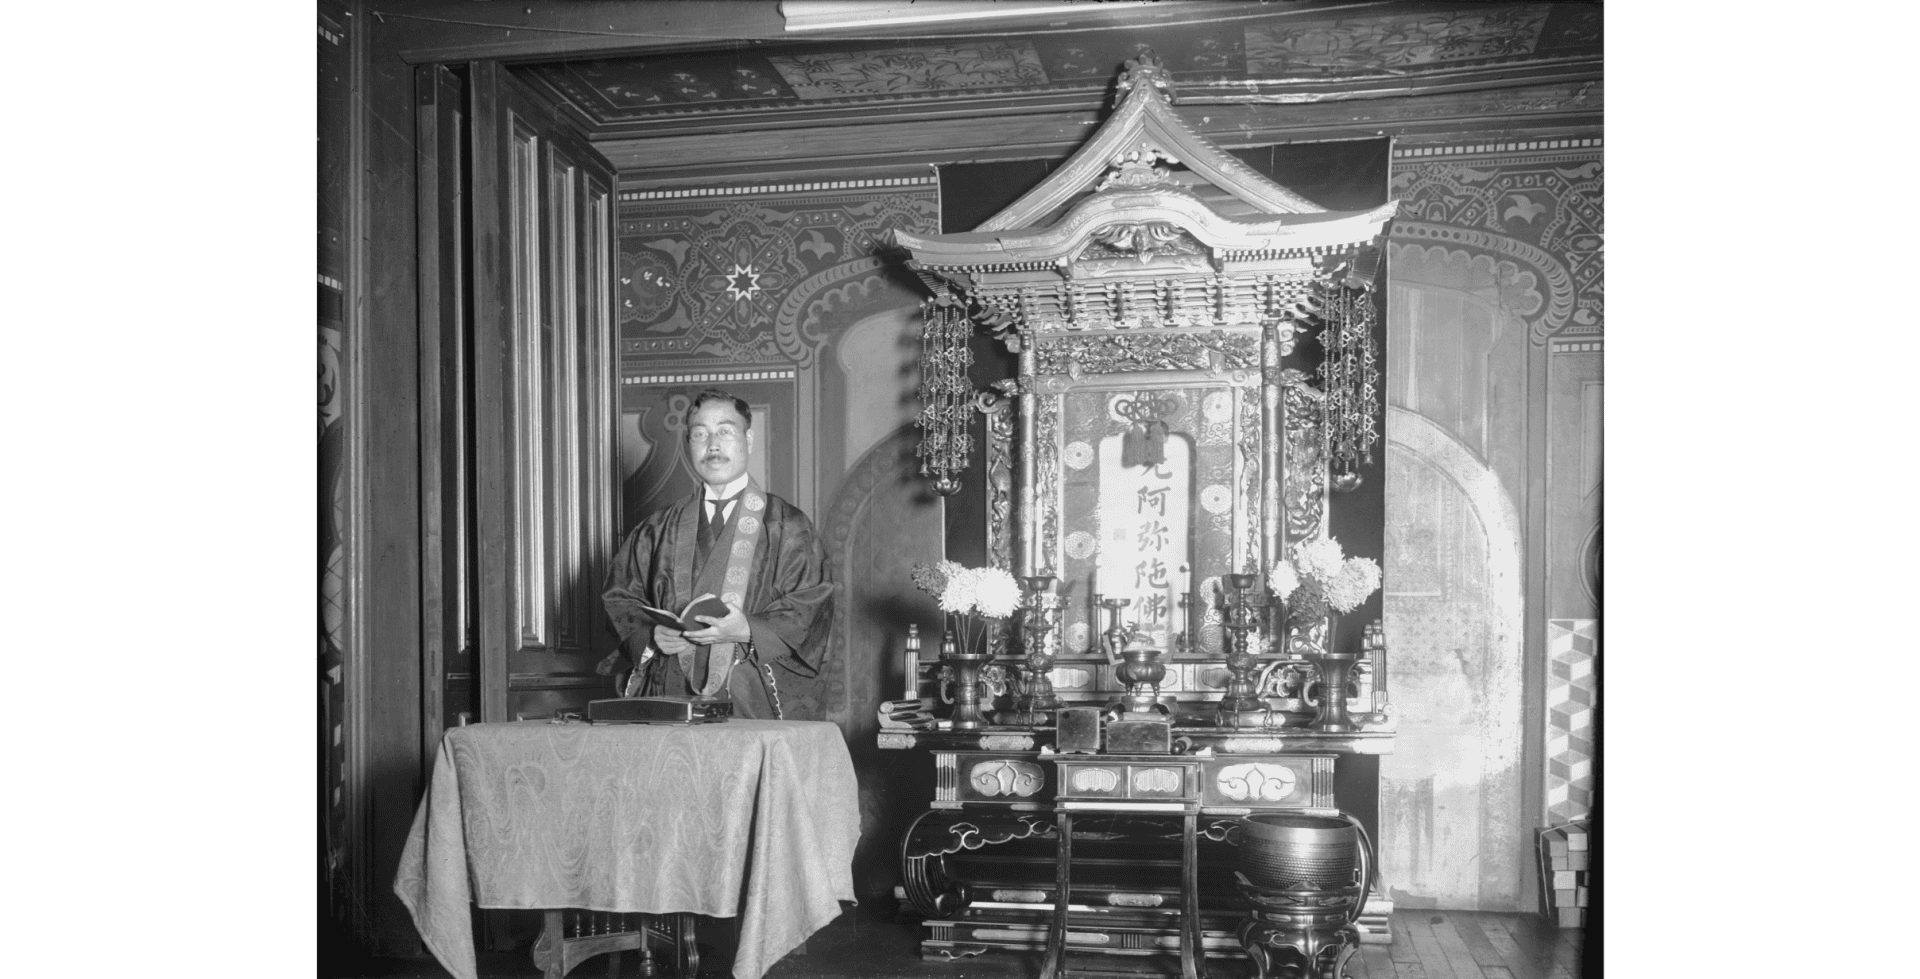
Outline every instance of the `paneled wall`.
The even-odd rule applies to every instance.
[[[1392,186],[1402,205],[1390,246],[1386,582],[1384,600],[1392,695],[1401,728],[1395,753],[1382,759],[1382,867],[1393,895],[1403,906],[1530,911],[1536,887],[1530,852],[1533,825],[1583,816],[1590,798],[1592,667],[1597,651],[1602,296],[1602,164],[1599,138],[1405,146],[1396,148]]]
[[[753,405],[758,450],[754,473],[766,487],[807,511],[822,537],[839,589],[823,674],[812,681],[781,675],[782,701],[789,716],[834,721],[846,732],[862,786],[863,838],[855,869],[864,898],[885,897],[894,882],[895,780],[872,746],[878,702],[900,694],[899,643],[910,621],[936,626],[938,610],[907,583],[912,563],[941,558],[942,509],[916,474],[920,289],[878,252],[890,228],[937,231],[937,196],[930,172],[918,168],[896,174],[795,184],[765,183],[622,192],[619,208],[619,314],[623,363],[619,418],[623,512],[628,526],[698,488],[682,447],[691,395],[709,385],[731,390]]]
[[[354,885],[349,869],[349,813],[346,776],[347,747],[345,661],[348,644],[344,635],[347,522],[345,351],[349,246],[355,200],[349,192],[353,141],[354,51],[358,41],[347,4],[322,0],[317,7],[318,79],[318,206],[317,279],[318,301],[318,550],[320,591],[318,598],[319,795],[321,838],[319,877],[322,920],[349,927]],[[323,950],[340,943],[322,942]]]

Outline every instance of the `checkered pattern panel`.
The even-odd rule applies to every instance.
[[[1595,671],[1598,655],[1598,619],[1549,619],[1548,624],[1548,648],[1550,668],[1547,684],[1548,730],[1547,739],[1546,815],[1549,826],[1588,818],[1596,789],[1593,771],[1594,718],[1598,699]]]

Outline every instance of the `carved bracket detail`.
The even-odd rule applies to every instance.
[[[1205,333],[1130,333],[1042,338],[1036,346],[1039,373],[1047,374],[1171,370],[1215,370],[1214,355],[1219,357],[1218,369],[1249,370],[1260,367],[1260,336],[1216,330]]]

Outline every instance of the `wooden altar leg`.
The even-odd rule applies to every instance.
[[[1205,979],[1206,973],[1199,904],[1197,849],[1197,812],[1187,812],[1183,817],[1182,849],[1181,942],[1181,967],[1183,979]]]
[[[1047,948],[1038,979],[1065,979],[1067,972],[1064,961],[1071,888],[1071,835],[1072,813],[1062,810],[1056,816],[1058,839],[1056,854],[1056,902],[1048,938]]]

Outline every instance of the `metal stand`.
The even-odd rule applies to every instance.
[[[1360,933],[1353,923],[1362,905],[1353,900],[1352,889],[1272,891],[1253,887],[1241,878],[1241,890],[1253,907],[1236,934],[1255,964],[1257,979],[1345,979],[1347,963],[1360,949]]]

